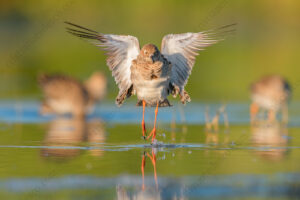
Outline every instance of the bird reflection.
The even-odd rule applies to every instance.
[[[252,141],[254,145],[255,146],[261,148],[257,150],[256,149],[256,154],[265,159],[273,161],[279,161],[284,158],[287,152],[286,145],[287,147],[288,141],[287,137],[288,133],[287,129],[285,125],[276,121],[271,122],[267,121],[256,121],[254,125],[253,123],[251,127],[252,135]]]
[[[117,186],[116,190],[117,196],[117,200],[158,200],[162,199],[160,193],[152,189],[152,190],[150,189],[145,191],[141,191],[134,193],[131,196],[128,192],[125,187],[119,186]]]
[[[229,125],[228,116],[226,110],[226,105],[222,105],[217,111],[215,115],[211,120],[210,118],[209,111],[209,107],[206,107],[205,114],[205,125],[206,131],[211,132],[219,132],[219,121],[221,116],[223,116],[225,130],[228,131],[229,129]]]
[[[157,172],[156,168],[156,164],[157,160],[159,160],[162,158],[157,156],[158,148],[152,148],[151,151],[144,150],[141,161],[141,168],[142,182],[140,187],[132,189],[133,188],[128,188],[125,186],[117,185],[116,190],[117,200],[130,200],[134,199],[139,200],[153,200],[168,199],[177,200],[182,199],[180,200],[186,199],[183,195],[182,193],[175,192],[175,194],[170,197],[170,194],[168,194],[164,192],[164,188],[161,189],[159,188]],[[145,168],[147,163],[151,163],[151,164],[153,168],[153,176],[155,184],[155,187],[151,186],[148,181],[145,181]],[[162,184],[162,187],[166,187],[166,185]]]
[[[105,135],[105,131],[103,122],[99,119],[93,119],[87,123],[87,128],[86,126],[87,132],[87,136],[86,140],[88,143],[90,147],[99,147],[97,148],[92,148],[88,151],[94,156],[102,156],[103,154],[103,150],[98,148],[103,144],[104,144],[106,138]]]
[[[89,142],[89,146],[99,146],[99,144],[103,143],[105,139],[105,134],[103,124],[100,120],[96,119],[88,122],[81,118],[57,118],[51,122],[50,122],[47,133],[44,139],[44,145],[49,148],[43,148],[41,154],[45,157],[50,157],[62,159],[72,158],[79,155],[81,151],[80,144],[85,141]],[[91,155],[98,156],[102,156],[102,150],[97,148],[90,148]]]
[[[222,105],[216,112],[215,116],[211,119],[209,113],[209,107],[206,108],[205,117],[205,130],[206,135],[205,142],[206,144],[210,145],[227,146],[229,143],[229,132],[228,134],[229,129],[229,125],[228,116],[226,110],[226,106]],[[225,130],[224,128],[224,134],[220,134],[219,127],[219,121],[221,116],[223,117]],[[215,152],[217,152],[223,154],[221,155],[225,155],[227,151],[225,150],[219,150]],[[209,150],[205,150],[206,154],[207,154],[212,151]]]
[[[171,138],[172,142],[176,142],[176,136],[179,131],[181,134],[180,143],[185,143],[185,141],[187,134],[188,128],[186,124],[185,113],[183,108],[181,104],[178,104],[178,108],[180,116],[180,127],[177,127],[176,120],[176,116],[175,109],[173,109],[172,118],[171,125],[170,123],[171,131]]]
[[[157,176],[156,165],[156,153],[154,148],[152,148],[152,154],[151,156],[148,152],[144,152],[142,159],[141,172],[142,170],[142,190],[145,190],[144,177],[144,170],[146,163],[146,157],[148,157],[150,159],[153,166],[154,172],[154,177],[156,188],[157,190],[158,188]]]
[[[141,189],[139,190],[131,196],[128,194],[125,188],[121,186],[117,186],[116,191],[117,189],[117,199],[120,200],[139,199],[151,200],[152,199],[161,199],[160,192],[159,192],[157,176],[156,165],[156,160],[157,149],[153,147],[151,153],[150,153],[144,150],[141,162],[141,166],[142,182]],[[148,188],[145,184],[145,174],[144,176],[145,171],[145,167],[148,159],[150,160],[153,167],[154,178],[155,184],[155,188],[149,186]]]

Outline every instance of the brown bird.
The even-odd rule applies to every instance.
[[[95,45],[103,48],[107,53],[107,64],[111,71],[119,88],[119,93],[116,99],[116,104],[120,106],[125,99],[136,93],[138,99],[137,106],[143,106],[143,116],[142,125],[144,138],[146,132],[144,118],[145,106],[156,106],[155,115],[154,127],[148,138],[152,136],[152,143],[156,136],[156,123],[158,107],[162,107],[171,106],[167,98],[170,93],[175,97],[179,94],[181,102],[184,104],[190,101],[190,97],[184,88],[195,62],[195,58],[198,54],[197,52],[215,43],[224,38],[224,34],[231,33],[234,24],[225,26],[220,28],[208,31],[195,33],[171,34],[164,36],[161,46],[161,52],[154,44],[146,44],[140,49],[139,43],[136,37],[128,35],[123,35],[103,34],[69,22],[65,22],[71,27],[67,28],[68,32],[76,36],[94,41]]]
[[[251,95],[252,103],[250,107],[250,114],[251,120],[253,123],[260,108],[268,111],[268,118],[270,122],[276,119],[276,113],[281,110],[282,112],[282,118],[283,122],[287,123],[288,119],[288,109],[287,107],[288,101],[291,95],[291,88],[289,84],[285,79],[280,76],[276,75],[270,75],[264,77],[252,84],[250,89],[251,91]]]
[[[73,78],[67,76],[59,75],[43,75],[38,78],[38,80],[44,94],[44,100],[41,106],[40,110],[42,114],[49,113],[55,113],[59,114],[72,113],[74,117],[84,117],[86,113],[90,111],[96,101],[102,100],[105,95],[106,91],[106,79],[104,75],[100,72],[96,72],[83,84]]]

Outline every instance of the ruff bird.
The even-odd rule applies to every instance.
[[[75,79],[74,78],[62,75],[42,75],[37,79],[44,95],[44,99],[40,109],[41,114],[52,113],[63,114],[67,113],[71,113],[75,117],[84,117],[92,108],[96,101],[100,101],[104,98],[106,91],[106,78],[103,74],[99,72],[95,72],[88,80],[82,83]]]
[[[163,38],[160,51],[154,44],[147,44],[140,48],[139,42],[136,37],[128,35],[103,34],[95,31],[66,21],[67,27],[67,31],[73,35],[86,39],[90,41],[97,46],[101,47],[106,52],[107,58],[107,64],[119,88],[119,93],[116,99],[116,105],[121,106],[125,99],[133,95],[137,95],[138,100],[137,105],[143,107],[142,131],[144,139],[146,136],[146,132],[144,116],[146,106],[156,107],[155,112],[155,116],[154,127],[147,138],[148,140],[152,135],[152,143],[156,136],[156,126],[158,107],[164,107],[171,106],[167,98],[170,93],[175,97],[179,95],[182,103],[184,104],[191,101],[190,97],[184,88],[187,82],[199,51],[223,39],[226,34],[234,32],[233,28],[235,24],[224,26],[220,28],[208,31],[194,33],[172,34],[167,35]]]
[[[262,78],[252,84],[250,88],[252,103],[250,107],[250,114],[251,122],[255,121],[257,113],[258,113],[260,108],[268,111],[268,121],[272,121],[276,119],[276,115],[278,111],[282,111],[282,121],[287,124],[288,118],[288,109],[287,105],[291,95],[291,87],[289,83],[285,79],[280,76],[276,75],[269,75]]]

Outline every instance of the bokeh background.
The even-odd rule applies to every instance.
[[[163,0],[142,1],[136,0],[125,1],[99,0],[91,0],[87,1],[71,0],[54,1],[48,0],[39,1],[31,0],[22,1],[14,0],[0,0],[0,99],[37,99],[41,97],[36,81],[37,75],[41,73],[63,73],[84,80],[94,71],[101,70],[109,76],[109,89],[108,100],[114,98],[117,94],[117,89],[106,65],[104,54],[95,47],[67,33],[63,21],[70,21],[96,30],[103,33],[126,34],[137,36],[141,45],[151,42],[160,46],[161,40],[164,35],[170,33],[195,32],[233,23],[238,23],[236,34],[225,41],[217,44],[200,53],[186,89],[194,101],[248,101],[248,88],[250,83],[265,74],[280,74],[287,78],[292,85],[294,90],[293,99],[300,100],[300,70],[299,66],[300,38],[300,2],[295,0],[265,0],[261,1],[219,0],[189,0]]]

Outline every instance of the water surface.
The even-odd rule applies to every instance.
[[[277,199],[297,199],[300,195],[300,149],[299,108],[297,103],[291,105],[290,122],[288,127],[278,123],[261,122],[253,126],[249,126],[248,108],[247,104],[229,104],[226,108],[229,120],[229,127],[225,127],[221,116],[219,131],[209,131],[205,129],[205,111],[209,106],[209,113],[212,117],[221,105],[215,104],[193,104],[183,107],[176,105],[172,109],[159,109],[157,144],[151,145],[149,141],[143,141],[140,124],[141,110],[129,104],[119,109],[111,104],[103,104],[96,107],[95,111],[89,115],[86,121],[73,119],[69,116],[60,117],[48,116],[39,116],[38,111],[38,103],[33,101],[17,102],[7,102],[0,102],[0,154],[1,158],[0,169],[0,199],[7,199],[148,199]],[[146,122],[147,132],[151,131],[154,117],[153,109],[146,109]]]

